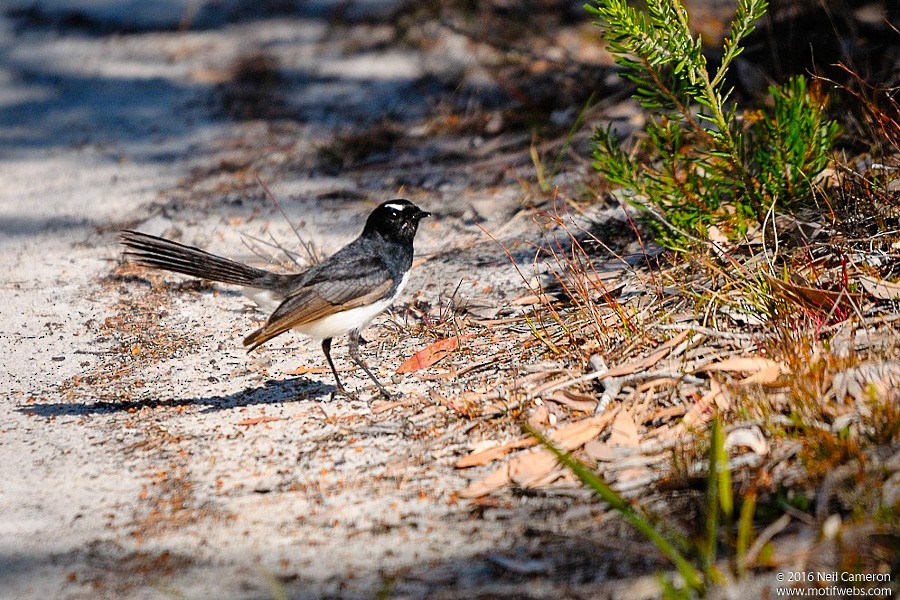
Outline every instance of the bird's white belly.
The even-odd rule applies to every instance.
[[[261,289],[244,286],[242,286],[242,294],[256,304],[262,312],[270,313],[274,312],[277,308],[284,300],[284,296],[275,293],[270,290]]]
[[[361,330],[376,316],[388,308],[402,292],[408,280],[408,271],[400,282],[392,296],[370,305],[339,312],[311,322],[296,326],[294,330],[316,340],[321,340],[343,335],[353,330]],[[263,311],[272,312],[281,304],[282,299],[275,297],[270,291],[244,287],[244,294],[257,304]]]

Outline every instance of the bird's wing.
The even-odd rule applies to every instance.
[[[295,327],[312,322],[332,314],[371,304],[385,297],[396,284],[389,270],[377,256],[368,255],[349,259],[345,257],[338,261],[328,260],[306,273],[298,287],[288,292],[285,299],[272,314],[264,325],[245,339],[243,343],[252,350],[269,340]]]

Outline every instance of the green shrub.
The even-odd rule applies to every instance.
[[[810,96],[803,77],[793,78],[783,86],[769,89],[775,104],[770,114],[758,114],[752,119],[739,118],[725,81],[730,64],[742,51],[741,42],[754,28],[754,22],[767,11],[766,0],[741,0],[724,45],[723,59],[712,77],[703,54],[701,39],[691,34],[685,9],[678,0],[648,0],[646,13],[629,6],[625,0],[600,0],[586,8],[600,19],[596,22],[622,70],[621,75],[636,85],[635,99],[651,113],[639,146],[626,152],[611,129],[597,131],[594,138],[595,167],[612,183],[622,187],[629,201],[651,215],[664,244],[681,247],[687,237],[705,237],[711,224],[733,237],[742,234],[753,221],[762,222],[773,207],[790,208],[811,195],[811,179],[823,169],[838,132],[837,126],[823,116],[822,107]]]

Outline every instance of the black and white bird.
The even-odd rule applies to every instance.
[[[343,386],[331,357],[331,341],[335,337],[349,333],[349,353],[354,362],[371,378],[383,396],[390,398],[389,393],[373,374],[359,354],[360,331],[376,316],[390,306],[401,293],[407,281],[413,258],[415,237],[420,220],[431,215],[405,199],[395,199],[383,203],[372,211],[360,236],[326,260],[299,274],[281,274],[249,266],[162,238],[130,230],[121,232],[120,239],[126,247],[125,256],[138,264],[218,282],[242,286],[246,295],[263,309],[272,311],[264,325],[246,337],[243,343],[251,351],[277,336],[292,329],[319,341],[340,392],[349,397],[356,397]]]

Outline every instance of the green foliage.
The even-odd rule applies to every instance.
[[[752,174],[762,187],[764,196],[778,202],[781,206],[788,208],[792,199],[803,198],[809,193],[809,177],[821,171],[827,164],[828,153],[839,133],[838,124],[825,119],[821,109],[809,92],[804,77],[794,77],[781,87],[772,86],[769,90],[774,102],[771,117],[761,119],[752,124],[744,151],[745,161],[752,169]]]
[[[705,236],[711,224],[732,235],[743,233],[753,220],[762,222],[772,206],[789,207],[810,194],[810,179],[825,166],[827,155],[838,133],[836,125],[824,118],[821,106],[812,99],[802,78],[794,78],[783,87],[770,89],[775,104],[771,114],[754,119],[738,119],[725,81],[729,66],[742,50],[741,42],[754,28],[754,22],[766,13],[767,0],[740,0],[724,46],[722,61],[712,75],[708,69],[700,38],[691,35],[686,11],[678,0],[647,0],[647,13],[629,6],[625,0],[596,0],[596,5],[585,7],[599,18],[598,23],[624,77],[636,85],[635,99],[651,113],[642,142],[627,153],[611,129],[595,132],[595,165],[610,182],[623,188],[628,200],[654,217],[663,242],[680,247],[687,237]]]

